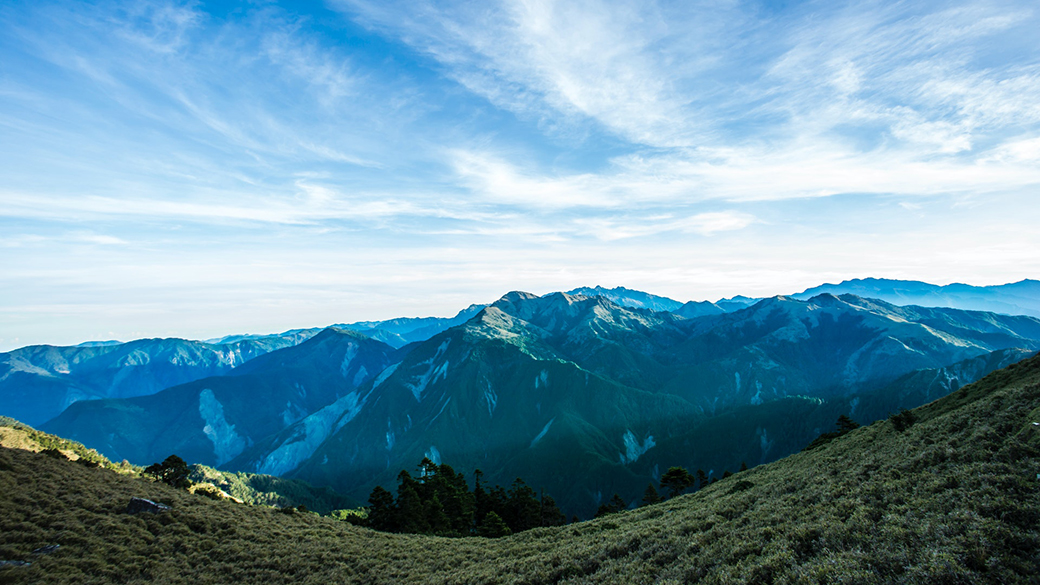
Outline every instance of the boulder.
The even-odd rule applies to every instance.
[[[131,514],[136,514],[144,512],[151,513],[158,513],[170,510],[169,506],[146,499],[143,498],[133,497],[127,506],[126,513]]]

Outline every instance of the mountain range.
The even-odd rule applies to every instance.
[[[918,406],[1040,348],[1040,322],[1036,318],[942,308],[903,307],[850,295],[822,294],[807,300],[775,296],[742,309],[687,318],[674,313],[621,306],[603,296],[514,292],[483,308],[461,324],[397,349],[354,332],[329,329],[294,347],[274,351],[224,375],[183,384],[147,397],[78,402],[42,429],[80,441],[116,459],[149,464],[175,452],[190,461],[241,471],[282,475],[333,488],[363,501],[374,485],[391,485],[400,469],[412,469],[423,456],[465,470],[482,469],[488,482],[508,484],[518,475],[551,493],[566,511],[587,515],[615,491],[630,501],[670,466],[681,465],[713,474],[774,460],[801,448],[845,413],[866,424],[900,409]]]
[[[125,343],[115,342],[87,343],[69,347],[43,345],[23,347],[0,355],[0,396],[2,400],[2,414],[34,426],[41,424],[58,415],[73,403],[82,400],[132,397],[153,394],[165,388],[204,377],[224,374],[252,359],[274,350],[292,346],[312,336],[317,330],[298,330],[275,335],[242,337],[213,343],[180,339],[144,339]]]
[[[381,533],[330,517],[216,500],[140,477],[106,461],[69,461],[59,452],[30,453],[30,444],[0,450],[0,575],[4,582],[69,584],[86,582],[263,583],[647,583],[1034,583],[1040,570],[1040,491],[1036,490],[1035,466],[1040,457],[1040,356],[1009,366],[922,408],[848,432],[814,449],[744,471],[663,502],[564,526],[539,528],[500,538],[447,538]],[[163,513],[126,514],[132,498],[143,498],[169,506]],[[47,437],[59,449],[62,439]]]

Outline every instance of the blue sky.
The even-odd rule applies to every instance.
[[[0,15],[0,350],[28,344],[161,336],[198,338],[400,316],[445,315],[516,289],[540,293],[586,285],[627,286],[683,300],[792,293],[828,281],[870,276],[993,285],[1040,275],[1040,15],[1034,2],[604,2],[588,1],[456,2],[337,0],[323,2],[4,1]]]

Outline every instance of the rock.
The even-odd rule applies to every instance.
[[[31,563],[23,561],[14,561],[0,560],[0,567],[9,566],[17,567],[18,566],[24,566],[26,567],[31,565]]]
[[[41,547],[36,549],[31,552],[35,555],[47,554],[51,554],[55,552],[59,549],[60,545],[58,544],[54,544]]]
[[[126,513],[131,514],[135,514],[144,512],[155,513],[164,512],[170,510],[170,507],[166,505],[154,502],[148,499],[133,497],[127,506]]]

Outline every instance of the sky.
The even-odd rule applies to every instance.
[[[541,293],[584,286],[624,286],[685,301],[794,293],[825,282],[870,276],[987,285],[1040,277],[1040,10],[1034,1],[551,1],[545,0],[460,2],[336,0],[322,2],[6,1],[0,5],[0,351],[31,344],[167,336],[199,339],[403,316],[451,315],[470,304],[491,302],[512,289]]]

